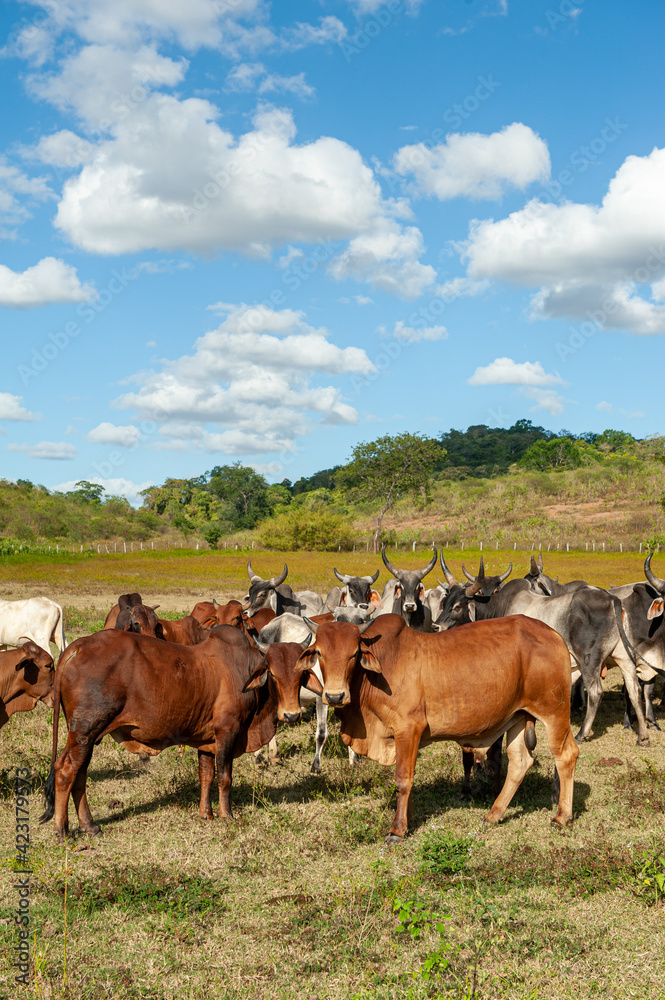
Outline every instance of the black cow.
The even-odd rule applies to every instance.
[[[401,615],[410,627],[422,632],[432,632],[432,616],[430,610],[424,603],[424,589],[422,581],[431,571],[435,567],[438,551],[434,548],[434,554],[430,562],[425,569],[418,571],[410,571],[400,570],[394,567],[387,558],[384,544],[382,548],[382,558],[386,566],[396,579],[393,591],[393,598],[391,608],[385,603],[386,591],[384,589],[384,613],[392,613]]]
[[[524,577],[529,583],[534,592],[551,596],[559,596],[565,593],[574,592],[588,586],[587,582],[583,580],[577,580],[562,584],[550,577],[544,574],[542,553],[538,553],[537,561],[532,554],[529,571]]]

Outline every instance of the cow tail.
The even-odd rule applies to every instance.
[[[58,628],[59,636],[56,642],[59,647],[61,654],[67,646],[67,644],[64,629],[64,617],[62,608],[60,608],[60,616]]]
[[[56,671],[56,676],[54,682],[53,731],[52,742],[52,754],[51,767],[46,782],[44,792],[45,806],[44,811],[39,818],[39,823],[44,824],[53,817],[55,809],[55,773],[54,766],[57,755],[58,743],[58,733],[61,702],[60,682],[63,671]]]

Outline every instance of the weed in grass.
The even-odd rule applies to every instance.
[[[617,775],[614,780],[614,787],[624,798],[629,808],[643,813],[665,813],[665,768],[657,768],[647,757],[641,757],[646,766],[644,770],[636,767],[628,761],[627,773]]]
[[[398,922],[398,933],[408,934],[413,941],[418,941],[424,931],[433,930],[439,935],[439,941],[437,947],[427,955],[419,970],[419,975],[426,981],[437,979],[449,968],[450,962],[449,953],[456,950],[447,937],[450,914],[439,916],[423,903],[413,899],[409,900],[395,899],[393,910]]]
[[[461,838],[443,830],[431,829],[424,837],[420,847],[421,865],[421,872],[434,878],[446,878],[462,871],[466,866],[477,840],[474,834],[470,833]]]
[[[651,904],[662,902],[665,898],[665,845],[661,844],[655,851],[642,851],[643,865],[636,875],[636,880],[639,894]]]

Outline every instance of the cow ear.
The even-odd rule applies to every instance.
[[[383,609],[383,602],[381,597],[376,590],[371,590],[369,603],[379,609]]]
[[[160,639],[165,640],[164,630],[161,622],[158,622],[155,628],[155,636]]]
[[[301,686],[314,693],[319,695],[323,694],[323,687],[318,677],[310,670],[303,670],[301,676]]]
[[[310,646],[303,651],[295,665],[295,671],[308,671],[310,668],[310,662],[318,656],[315,646]]]
[[[361,649],[360,654],[360,664],[365,670],[381,674],[381,666],[377,657],[368,649]]]
[[[418,598],[422,601],[425,592],[423,584],[421,583],[418,588],[417,593]]]
[[[653,600],[647,612],[647,619],[651,620],[662,615],[665,608],[665,603],[664,598],[660,597]]]
[[[399,582],[395,586],[394,590],[394,594],[395,598],[400,596],[402,592],[402,588]]]
[[[476,622],[476,609],[475,602],[471,601],[468,606],[469,616],[471,622]]]
[[[268,668],[265,663],[262,663],[253,671],[248,680],[243,687],[242,691],[244,692],[261,687],[266,683],[268,675]]]
[[[346,589],[343,588],[340,597],[340,601],[339,606],[341,607],[346,606],[347,602],[347,594]]]

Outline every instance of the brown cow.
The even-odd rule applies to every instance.
[[[386,765],[396,763],[397,810],[387,841],[398,842],[405,836],[412,809],[412,792],[418,748],[440,740],[454,740],[465,750],[485,755],[501,733],[507,733],[508,771],[504,785],[485,820],[499,822],[533,761],[530,751],[535,748],[534,718],[546,726],[548,743],[556,762],[555,784],[559,784],[557,813],[552,821],[562,827],[572,820],[573,779],[578,751],[570,726],[570,654],[559,634],[542,622],[519,615],[479,622],[442,633],[421,633],[407,627],[401,616],[385,615],[365,627],[340,622],[319,625],[314,643],[302,654],[296,669],[313,666],[317,658],[324,684],[317,686],[327,704],[334,706],[340,719],[342,740],[355,751]],[[310,683],[314,688],[316,676],[310,668]]]
[[[95,745],[108,733],[131,752],[155,755],[171,745],[187,745],[198,749],[201,792],[199,814],[203,819],[213,819],[210,794],[216,763],[220,818],[231,818],[232,759],[266,745],[275,733],[279,708],[279,686],[289,682],[281,675],[277,684],[269,679],[270,669],[262,653],[236,629],[220,626],[209,632],[204,642],[194,646],[180,646],[135,633],[106,630],[74,641],[60,658],[55,678],[52,765],[45,789],[46,808],[41,818],[42,823],[55,815],[55,833],[61,844],[68,829],[68,799],[72,793],[82,831],[93,836],[100,831],[90,812],[86,796],[87,772]],[[58,726],[61,705],[66,717],[69,730],[65,747],[57,758]],[[297,697],[301,677],[291,667],[291,687],[283,701],[290,706]]]
[[[32,641],[27,641],[21,647],[0,653],[0,728],[5,725],[9,718],[16,712],[31,711],[39,701],[43,701],[50,707],[53,703],[54,662],[51,654]]]
[[[190,616],[195,618],[203,627],[208,628],[213,627],[217,622],[216,612],[219,606],[216,602],[204,601],[196,604],[190,613]]]
[[[112,607],[107,616],[104,624],[103,629],[111,629],[116,627],[117,620],[120,612],[129,609],[134,606],[142,604],[142,599],[139,593],[135,592],[130,594],[120,595],[117,604]]]
[[[209,632],[195,618],[188,616],[182,619],[173,621],[157,618],[154,608],[140,604],[120,613],[115,628],[120,631],[138,633],[174,643],[186,645],[194,645],[204,640]]]

